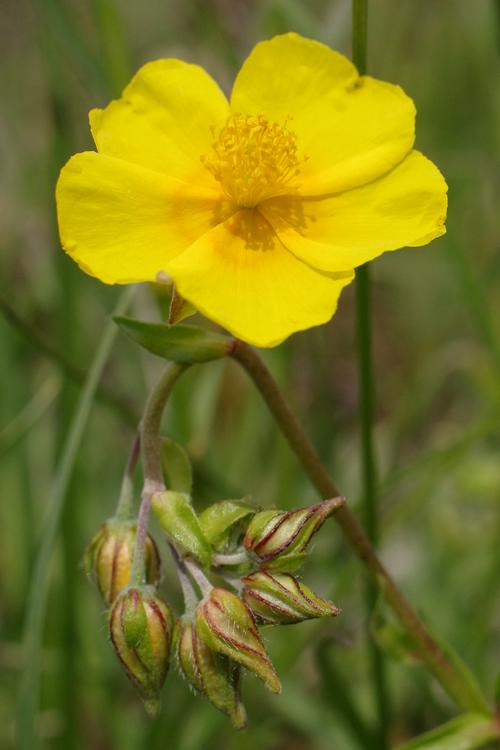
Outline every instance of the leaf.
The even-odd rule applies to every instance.
[[[161,462],[166,484],[170,489],[178,492],[190,494],[192,489],[193,477],[193,473],[191,463],[187,453],[181,445],[170,438],[166,437],[161,437]]]
[[[399,750],[477,750],[484,747],[493,740],[500,738],[500,728],[494,720],[481,714],[464,714],[437,728],[416,738],[400,747]]]
[[[212,550],[201,529],[198,518],[191,504],[189,496],[183,493],[168,491],[156,493],[152,499],[152,508],[161,526],[180,553],[184,556],[192,557],[201,564],[205,569],[211,565],[212,555]]]
[[[202,529],[208,541],[217,548],[220,548],[228,539],[235,525],[243,519],[256,512],[256,508],[249,504],[243,500],[227,500],[216,503],[210,506],[200,514],[199,520]]]
[[[130,338],[147,350],[165,359],[180,363],[191,364],[205,362],[221,358],[229,354],[233,342],[229,337],[218,334],[193,326],[172,325],[150,323],[126,317],[115,317],[114,319],[117,324]]]
[[[376,605],[371,625],[374,638],[382,650],[395,659],[408,664],[416,664],[422,661],[417,648],[411,636],[395,618],[381,595]],[[488,703],[475,676],[453,646],[439,635],[427,624],[426,627],[432,638],[445,655],[447,659],[453,666],[454,670],[460,677],[460,685],[463,697],[463,706],[466,700],[470,710],[488,714],[490,710]]]
[[[388,656],[400,662],[410,665],[418,664],[420,660],[411,635],[403,627],[386,604],[382,596],[380,596],[374,609],[370,624],[370,629],[374,639],[381,650]]]

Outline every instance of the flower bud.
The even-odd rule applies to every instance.
[[[243,600],[251,610],[257,620],[263,624],[291,624],[324,616],[336,616],[341,612],[334,604],[318,597],[306,586],[298,581],[294,576],[284,573],[272,573],[266,570],[260,570],[242,579],[244,586],[242,594]]]
[[[212,550],[202,531],[198,518],[191,504],[188,494],[172,491],[156,492],[152,499],[152,508],[156,515],[160,524],[171,540],[182,554],[193,558],[204,567],[210,567],[212,556]]]
[[[293,570],[301,564],[305,557],[305,550],[312,537],[319,529],[328,516],[335,512],[345,501],[340,497],[327,500],[323,502],[293,511],[266,510],[256,514],[251,520],[244,538],[244,546],[257,560],[267,568],[277,570]]]
[[[243,729],[246,725],[246,712],[240,698],[240,692],[239,688],[241,668],[226,656],[214,652],[198,637],[196,625],[190,622],[179,622],[176,631],[176,649],[178,662],[181,673],[193,688],[206,696],[215,707],[230,717],[233,725],[237,729]]]
[[[197,607],[195,617],[196,630],[199,638],[204,644],[217,653],[224,655],[237,662],[260,677],[271,691],[277,693],[281,692],[281,684],[261,640],[253,617],[250,610],[238,596],[224,589],[214,588],[210,593]]]
[[[173,617],[169,606],[156,595],[152,587],[143,586],[139,588],[128,588],[120,594],[113,605],[109,618],[109,627],[110,637],[118,657],[130,678],[144,701],[146,709],[152,715],[156,714],[159,708],[159,696],[168,670],[173,628]]]
[[[126,521],[118,521],[114,519],[110,519],[101,526],[88,547],[84,559],[84,567],[87,575],[94,580],[106,605],[111,606],[119,592],[128,586],[134,551],[136,535],[136,522],[132,520]],[[145,555],[146,583],[154,585],[160,580],[160,556],[153,538],[148,534],[146,538],[145,549]]]

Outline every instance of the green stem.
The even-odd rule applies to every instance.
[[[380,560],[359,522],[345,503],[336,512],[334,517],[342,529],[346,540],[366,567],[374,582],[395,612],[412,639],[418,655],[456,704],[465,711],[489,713],[490,709],[486,701],[446,656],[443,650],[435,641],[405,598]],[[236,341],[231,355],[246,371],[262,395],[270,411],[322,499],[340,495],[335,484],[284,398],[271,374],[255,351],[243,342]]]
[[[23,664],[18,703],[18,750],[35,750],[38,744],[35,728],[35,718],[38,705],[43,627],[50,577],[50,566],[69,484],[98,384],[118,330],[114,323],[110,320],[104,331],[88,373],[87,379],[79,399],[47,504],[46,524],[42,534],[39,551],[36,559],[27,601],[23,641]],[[120,315],[126,311],[134,291],[133,287],[127,289],[121,296],[113,314]]]
[[[360,416],[362,441],[362,511],[366,533],[371,544],[376,548],[378,544],[378,521],[376,473],[373,438],[373,404],[374,400],[372,350],[371,297],[371,284],[368,264],[357,269],[356,284],[357,361],[358,365]],[[382,653],[370,632],[370,622],[377,596],[377,589],[372,581],[367,581],[365,594],[366,602],[366,622],[378,726],[377,747],[383,750],[388,747],[388,737],[391,719],[384,658]],[[352,0],[352,45],[353,61],[361,75],[366,74],[367,62],[367,20],[368,4],[367,0]]]
[[[189,366],[185,364],[170,364],[164,372],[151,392],[146,404],[141,424],[140,433],[141,455],[144,483],[137,525],[137,531],[131,575],[131,581],[136,585],[141,585],[145,578],[145,558],[144,553],[152,496],[157,492],[165,489],[161,465],[160,450],[160,431],[162,415],[167,401],[177,380]]]

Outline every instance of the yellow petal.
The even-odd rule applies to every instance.
[[[214,320],[245,341],[264,347],[276,345],[292,333],[326,322],[334,314],[341,289],[353,279],[353,272],[332,276],[319,273],[297,259],[283,247],[267,223],[256,210],[246,209],[241,211],[202,237],[186,251],[167,264],[167,268],[181,294],[210,319]]]
[[[367,77],[359,78],[356,70],[349,60],[321,43],[290,33],[258,44],[243,65],[235,83],[231,101],[231,111],[247,114],[262,114],[272,121],[282,122],[287,118],[289,129],[296,133],[299,152],[303,161],[298,179],[300,195],[319,195],[350,189],[378,177],[392,169],[411,150],[414,140],[415,107],[411,99],[397,86]]]
[[[330,197],[314,199],[272,198],[258,208],[270,223],[285,246],[299,258],[316,268],[330,272],[336,272],[356,267],[376,257],[384,252],[410,246],[424,245],[445,232],[447,201],[447,185],[437,167],[419,152],[414,151],[387,175],[365,186]]]
[[[189,182],[195,179],[209,185],[213,184],[213,178],[199,160],[209,149],[213,140],[212,128],[218,129],[225,123],[229,111],[228,102],[216,83],[202,68],[174,59],[162,59],[143,65],[123,92],[122,98],[111,102],[105,109],[95,109],[90,112],[91,128],[98,152],[114,156]]]
[[[62,170],[57,184],[56,195],[60,236],[63,247],[84,271],[107,283],[128,283],[155,279],[158,272],[165,269],[167,261],[183,250],[232,212],[219,194],[202,188],[191,187],[182,182],[117,159],[92,152],[85,152],[73,156]]]

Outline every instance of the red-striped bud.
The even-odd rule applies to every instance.
[[[116,598],[120,591],[126,588],[129,582],[136,536],[136,521],[118,521],[114,519],[110,519],[102,525],[92,540],[85,554],[84,565],[87,575],[94,580],[105,603],[110,606]],[[146,579],[148,584],[154,585],[160,580],[160,557],[155,543],[152,537],[148,534],[145,545]]]
[[[236,729],[243,729],[246,725],[246,712],[240,698],[240,666],[226,656],[216,653],[199,638],[195,624],[191,622],[179,622],[176,629],[176,650],[179,667],[182,674],[191,686],[206,697],[219,710],[230,717],[233,725]]]
[[[326,519],[338,509],[345,502],[343,498],[338,497],[313,505],[293,511],[266,510],[256,514],[250,522],[245,535],[244,542],[245,547],[259,563],[270,569],[277,570],[294,570],[304,561],[306,548],[312,537],[319,529]]]
[[[260,570],[242,579],[244,586],[242,594],[243,600],[252,611],[258,622],[265,624],[291,624],[325,616],[336,616],[341,612],[333,603],[320,598],[309,588],[300,582],[292,575],[285,573],[272,573],[266,570]]]
[[[109,618],[109,627],[110,637],[117,655],[130,679],[136,687],[144,702],[147,712],[155,715],[159,708],[159,696],[168,670],[173,628],[173,617],[169,606],[156,595],[152,587],[143,587],[126,589],[117,598],[111,610]]]
[[[260,637],[253,617],[249,609],[238,596],[224,589],[214,588],[210,593],[196,608],[195,621],[198,637],[211,649],[217,653],[223,655],[240,664],[260,677],[271,691],[277,693],[281,692],[281,684],[267,653]]]

